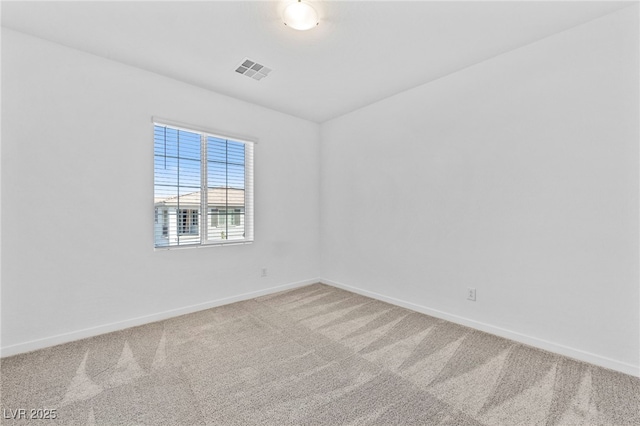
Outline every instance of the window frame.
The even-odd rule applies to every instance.
[[[256,138],[225,132],[218,131],[199,126],[192,125],[156,117],[152,117],[152,124],[151,128],[154,152],[152,156],[154,163],[154,189],[155,187],[155,130],[156,126],[166,127],[171,129],[199,134],[201,145],[200,157],[201,169],[201,199],[199,208],[195,210],[199,216],[197,224],[198,228],[199,242],[180,245],[156,245],[157,239],[154,231],[153,235],[154,243],[154,250],[170,250],[191,248],[214,247],[218,246],[251,244],[254,240],[254,202],[255,198],[254,191],[254,148],[258,141]],[[208,204],[207,167],[207,137],[217,138],[244,144],[244,204],[243,208],[244,222],[243,239],[231,239],[209,240],[209,222],[207,217],[212,209]],[[176,233],[178,230],[178,210],[176,210]],[[169,239],[163,228],[162,239]],[[234,206],[226,206],[226,210],[234,211]],[[158,208],[154,200],[154,209]],[[195,235],[193,234],[181,234],[185,235]]]

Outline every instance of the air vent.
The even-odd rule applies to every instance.
[[[247,58],[245,58],[241,64],[234,70],[238,73],[257,80],[261,80],[262,78],[267,77],[272,70],[265,66]]]

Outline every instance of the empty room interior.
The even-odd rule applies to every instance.
[[[640,101],[640,9],[637,1],[275,1],[151,1],[1,2],[1,424],[126,425],[373,424],[476,425],[640,425]]]

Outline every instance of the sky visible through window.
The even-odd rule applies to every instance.
[[[155,125],[154,132],[154,178],[155,186],[154,191],[156,202],[158,201],[201,191],[201,153],[200,134],[163,126]],[[211,136],[207,136],[207,188],[226,188],[245,189],[245,144]]]

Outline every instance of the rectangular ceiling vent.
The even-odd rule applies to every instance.
[[[259,81],[260,80],[268,75],[272,70],[250,59],[245,58],[241,64],[236,68],[236,72]]]

